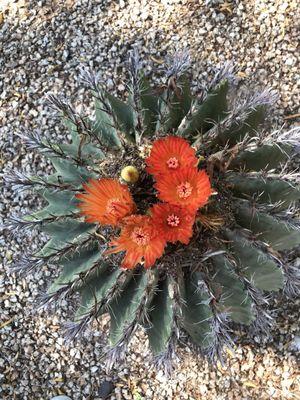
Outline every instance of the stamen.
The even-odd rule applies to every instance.
[[[175,157],[171,157],[166,163],[168,167],[168,168],[173,169],[174,169],[178,168],[179,164],[179,160]]]
[[[146,232],[141,228],[136,227],[133,231],[131,235],[131,239],[138,245],[141,246],[145,246],[149,243],[150,239],[150,237],[148,233]]]
[[[106,207],[106,212],[109,214],[116,215],[118,211],[118,206],[120,206],[121,202],[122,201],[118,198],[115,198],[108,200]]]
[[[181,183],[181,184],[177,186],[177,192],[179,197],[182,198],[188,198],[191,194],[193,189],[192,185],[188,182],[184,182],[186,183]]]
[[[173,214],[172,214],[167,217],[167,224],[171,226],[172,227],[177,227],[180,223],[180,219],[177,215]]]

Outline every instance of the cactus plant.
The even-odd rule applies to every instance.
[[[52,283],[42,301],[43,305],[58,304],[62,300],[79,294],[80,300],[73,321],[66,326],[70,336],[75,337],[84,331],[89,324],[106,313],[110,314],[110,358],[113,362],[122,354],[137,327],[142,326],[147,334],[150,347],[158,362],[172,358],[179,337],[212,359],[222,358],[223,348],[231,344],[231,322],[245,325],[251,331],[266,331],[270,322],[268,299],[271,294],[282,289],[287,294],[295,295],[299,288],[299,273],[284,262],[283,252],[300,244],[300,231],[296,204],[300,197],[297,174],[282,168],[298,151],[299,129],[269,134],[260,127],[269,106],[274,100],[274,92],[267,90],[252,94],[238,94],[233,68],[228,64],[220,69],[207,87],[202,87],[198,96],[192,93],[188,72],[189,60],[185,54],[176,55],[166,70],[166,84],[153,89],[144,73],[136,53],[132,53],[129,62],[130,83],[127,101],[117,98],[102,87],[98,75],[83,70],[82,80],[91,90],[96,110],[92,116],[80,115],[61,97],[49,96],[50,102],[59,112],[70,134],[70,141],[56,143],[38,133],[21,134],[30,149],[37,149],[50,159],[55,170],[52,175],[29,177],[19,173],[9,179],[19,189],[33,188],[48,204],[41,210],[20,218],[12,217],[10,228],[19,231],[37,228],[51,238],[41,250],[19,261],[19,269],[38,268],[47,263],[56,264],[60,271],[58,278]],[[192,217],[186,202],[189,187],[183,186],[179,201],[172,201],[171,185],[188,184],[191,174],[202,182],[192,188],[194,197]],[[176,157],[165,160],[161,150],[155,153],[158,145],[164,146],[168,138],[178,138],[183,147],[181,166]],[[149,239],[152,246],[148,253],[127,252],[123,263],[117,251],[126,250],[128,240],[146,232],[148,236],[135,237],[139,246]],[[168,234],[161,227],[166,214],[171,215],[170,226],[177,226],[179,218],[192,218],[180,235]],[[115,218],[106,215],[109,206]],[[121,236],[116,239],[121,227]]]

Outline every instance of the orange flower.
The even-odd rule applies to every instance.
[[[128,217],[123,221],[123,225],[120,237],[114,240],[109,244],[115,248],[107,250],[105,254],[109,254],[126,251],[126,254],[121,265],[123,268],[130,269],[134,268],[139,262],[140,264],[143,260],[145,268],[153,266],[155,262],[163,253],[166,242],[166,240],[159,235],[157,230],[155,227],[151,218],[147,216],[137,215],[133,215]]]
[[[185,244],[188,244],[191,237],[192,237],[193,231],[192,229],[195,218],[195,213],[190,213],[185,209],[179,206],[173,205],[166,203],[160,203],[153,206],[151,210],[153,220],[157,228],[161,234],[165,237],[167,241],[174,243],[177,241],[179,241]]]
[[[155,176],[176,171],[183,167],[195,167],[198,161],[195,155],[195,151],[186,140],[180,137],[172,136],[168,136],[168,137],[161,139],[155,141],[152,148],[150,156],[146,160],[147,168],[147,172]]]
[[[111,225],[113,226],[118,225],[121,220],[135,211],[135,204],[129,191],[126,185],[120,184],[117,180],[111,179],[98,179],[100,180],[91,179],[88,183],[83,185],[86,193],[76,195],[76,198],[82,202],[77,206],[81,209],[81,213],[86,217],[86,222],[98,222],[104,225]]]
[[[191,210],[195,210],[203,206],[207,203],[208,199],[212,192],[209,178],[207,174],[204,170],[199,171],[195,168],[183,168],[171,174],[160,176],[155,186],[159,193],[158,194],[159,199],[165,202],[176,205],[187,207]]]

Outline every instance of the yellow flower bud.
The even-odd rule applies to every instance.
[[[139,173],[136,167],[132,166],[127,166],[123,168],[121,172],[121,177],[125,182],[132,183],[136,183],[139,178]]]

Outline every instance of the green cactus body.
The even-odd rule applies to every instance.
[[[60,105],[64,120],[71,136],[71,142],[49,147],[48,143],[40,144],[53,164],[55,172],[42,180],[31,178],[33,186],[48,204],[42,209],[24,218],[24,223],[31,227],[37,225],[51,240],[33,258],[41,258],[43,262],[55,262],[61,269],[60,275],[49,287],[49,297],[65,293],[69,296],[79,294],[81,299],[75,317],[75,322],[91,321],[107,312],[110,316],[110,345],[119,348],[125,346],[137,326],[143,326],[149,339],[149,345],[155,356],[163,356],[170,348],[176,332],[183,332],[203,353],[214,345],[218,332],[214,321],[221,321],[223,316],[237,323],[251,325],[259,312],[264,294],[284,288],[286,270],[281,261],[280,251],[290,249],[300,244],[299,222],[292,216],[283,213],[300,199],[299,187],[287,178],[275,173],[269,176],[269,171],[280,167],[281,163],[286,163],[294,150],[294,141],[276,142],[276,137],[263,143],[253,140],[253,135],[259,135],[260,125],[267,106],[266,100],[246,100],[243,105],[243,112],[240,116],[228,100],[228,91],[232,83],[224,76],[205,92],[195,98],[191,93],[188,76],[185,70],[175,70],[172,85],[167,85],[159,90],[153,89],[139,67],[131,65],[133,76],[127,103],[109,93],[89,77],[87,81],[95,98],[95,118],[83,118],[79,121]],[[140,174],[139,181],[132,186],[132,192],[138,207],[147,212],[147,201],[153,202],[153,183],[144,169],[144,160],[140,157],[141,147],[146,149],[157,138],[168,134],[177,135],[195,145],[204,159],[201,164],[210,171],[212,185],[217,194],[211,197],[209,205],[200,210],[202,215],[207,215],[208,227],[197,222],[190,245],[173,244],[150,271],[141,266],[132,271],[121,270],[118,256],[106,256],[105,252],[113,231],[98,224],[85,222],[78,209],[78,201],[75,196],[89,180],[104,177],[119,179],[121,170],[128,165],[136,166]],[[209,228],[210,215],[219,216],[223,222],[213,229]],[[236,148],[229,160],[226,155],[231,148]],[[214,154],[219,154],[218,163],[214,163]],[[150,200],[144,198],[148,190]]]

